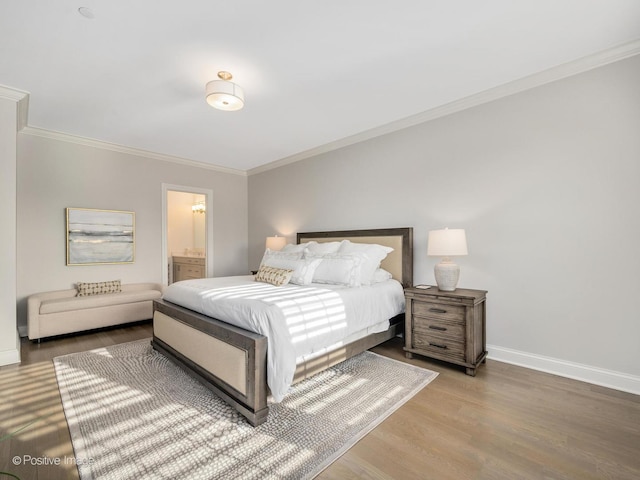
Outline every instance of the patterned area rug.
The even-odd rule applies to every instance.
[[[359,355],[294,386],[283,402],[271,405],[268,420],[262,425],[254,429],[234,410],[162,355],[152,350],[148,339],[55,358],[54,364],[81,479],[158,479],[163,478],[218,479],[309,479],[315,476],[436,377],[436,373],[368,352]]]

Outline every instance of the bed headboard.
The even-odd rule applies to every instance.
[[[369,243],[387,246],[395,249],[381,262],[381,267],[391,273],[394,279],[400,281],[405,288],[413,285],[413,230],[411,226],[407,228],[399,228],[356,230],[297,233],[297,244],[313,241],[320,242],[340,241],[346,239],[356,243]]]

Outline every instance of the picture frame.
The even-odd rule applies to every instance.
[[[135,257],[135,212],[130,211],[108,210],[68,207],[66,211],[66,266],[85,265],[118,264],[127,264],[134,263]]]

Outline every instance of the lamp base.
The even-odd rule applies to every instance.
[[[447,259],[443,259],[442,262],[435,265],[434,270],[436,282],[440,291],[455,291],[459,278],[460,269],[458,265],[452,262]]]

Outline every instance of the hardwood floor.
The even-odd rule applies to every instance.
[[[43,341],[39,345],[22,338],[21,349],[22,364],[0,367],[0,472],[13,474],[21,480],[41,480],[78,479],[69,432],[58,389],[52,359],[58,356],[150,337],[152,333],[150,321],[143,324]],[[37,465],[46,461],[56,461],[59,458],[60,465]],[[13,460],[16,456],[21,460],[20,465],[14,465]],[[1,480],[15,477],[0,474]],[[5,436],[20,431],[9,438]]]
[[[317,477],[324,480],[365,478],[384,479],[640,479],[640,396],[625,393],[489,360],[479,369],[476,377],[465,376],[462,369],[423,358],[405,359],[401,340],[394,339],[374,349],[378,353],[439,372],[438,377]],[[51,360],[57,356],[149,337],[151,333],[150,323],[45,341],[39,345],[23,340],[21,365],[0,367],[0,472],[9,472],[22,480],[79,478],[73,460],[73,451]],[[60,459],[61,465],[13,465],[12,458],[28,459],[35,463]],[[14,477],[0,474],[0,479]]]

